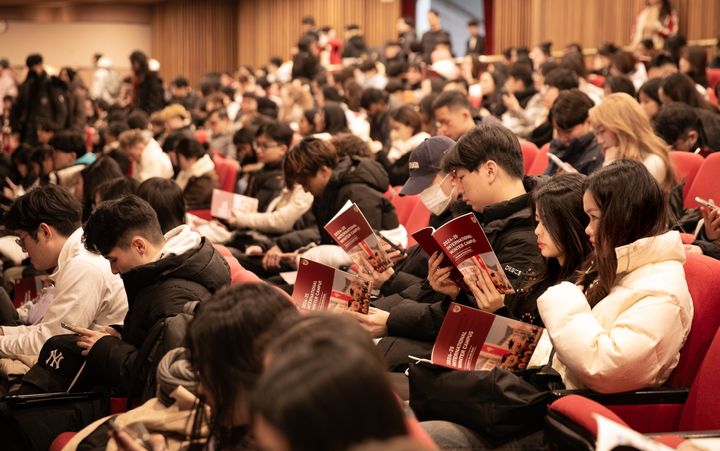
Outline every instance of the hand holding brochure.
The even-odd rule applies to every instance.
[[[393,265],[388,258],[379,239],[357,205],[348,201],[338,213],[325,225],[325,229],[341,247],[361,269],[371,266],[376,272],[384,272]]]
[[[511,371],[520,371],[526,368],[542,334],[543,328],[461,305],[452,302],[448,310],[433,347],[431,359],[432,364],[460,370],[490,370],[497,367]]]
[[[258,211],[259,202],[256,198],[214,189],[211,204],[211,216],[223,219],[230,219],[234,211],[241,213],[254,213]]]
[[[301,308],[307,310],[348,310],[368,314],[371,294],[371,280],[316,262],[301,257],[292,296],[296,304]]]
[[[478,279],[479,275],[476,271],[486,271],[495,286],[501,294],[509,294],[515,292],[500,264],[490,244],[488,239],[473,213],[468,213],[449,221],[436,230],[430,227],[419,230],[412,235],[421,247],[430,255],[435,252],[441,252],[445,254],[444,266],[454,265],[456,269],[450,277],[462,289],[467,289],[462,277],[468,277],[474,280]]]

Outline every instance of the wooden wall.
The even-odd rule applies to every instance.
[[[193,0],[172,0],[155,5],[152,22],[152,56],[161,63],[160,74],[168,82],[177,75],[184,75],[194,84],[208,71],[234,71],[237,67],[237,0],[207,0],[200,2]]]
[[[486,0],[494,2],[494,53],[499,53],[505,48],[516,45],[525,45],[532,46],[546,40],[552,41],[556,50],[561,49],[568,43],[576,41],[581,43],[584,48],[595,48],[603,42],[610,41],[619,44],[629,43],[635,18],[646,0]],[[720,2],[716,0],[672,0],[680,18],[680,31],[691,40],[715,38],[720,34]]]
[[[318,27],[329,25],[335,27],[339,38],[344,38],[344,26],[353,23],[357,24],[363,29],[366,41],[369,46],[383,45],[385,41],[396,37],[395,22],[400,13],[400,0],[344,0],[340,1],[318,0],[240,0],[238,11],[238,63],[258,66],[266,64],[270,56],[290,57],[292,47],[296,44],[301,32],[301,17],[308,15],[314,16]]]

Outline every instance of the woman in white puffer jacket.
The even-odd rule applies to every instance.
[[[550,288],[538,300],[539,311],[555,350],[552,366],[561,374],[567,388],[589,388],[598,392],[613,393],[660,385],[666,380],[678,362],[680,350],[690,330],[693,314],[693,305],[684,275],[685,251],[678,232],[667,232],[666,202],[658,184],[642,164],[636,161],[620,160],[594,173],[585,181],[584,208],[591,220],[586,231],[595,249],[593,260],[579,285],[565,282]]]

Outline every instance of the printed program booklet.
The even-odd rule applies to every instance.
[[[383,248],[382,243],[356,204],[348,201],[338,213],[325,225],[325,229],[339,245],[363,271],[368,262],[375,271],[383,272],[392,266],[392,262],[388,258]]]
[[[254,213],[258,211],[258,199],[251,197],[215,189],[214,188],[211,203],[211,216],[223,219],[230,219],[234,210],[243,213]]]
[[[411,235],[429,256],[438,251],[444,253],[445,257],[441,266],[454,266],[456,270],[451,273],[451,279],[462,289],[467,290],[462,276],[477,280],[477,270],[483,270],[488,273],[493,283],[501,294],[509,294],[515,291],[509,281],[490,244],[488,239],[473,213],[468,213],[447,222],[436,230],[431,227],[426,227],[415,232]]]
[[[292,296],[296,304],[301,308],[307,310],[348,310],[368,314],[372,286],[370,280],[326,265],[303,258],[301,258],[299,264]]]
[[[490,370],[497,367],[511,371],[520,371],[526,368],[542,334],[543,328],[507,318],[458,304],[452,303],[449,308],[432,349],[431,362],[436,365],[461,370]]]

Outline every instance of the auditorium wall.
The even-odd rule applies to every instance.
[[[621,44],[629,44],[631,32],[637,14],[644,4],[646,0],[494,0],[494,52],[499,53],[505,48],[515,45],[535,45],[546,40],[553,41],[555,49],[562,49],[568,42],[579,42],[586,49],[596,48],[601,42],[609,41]],[[686,35],[689,40],[695,40],[715,38],[720,34],[720,3],[716,0],[673,0],[672,4],[679,13],[680,32]]]

